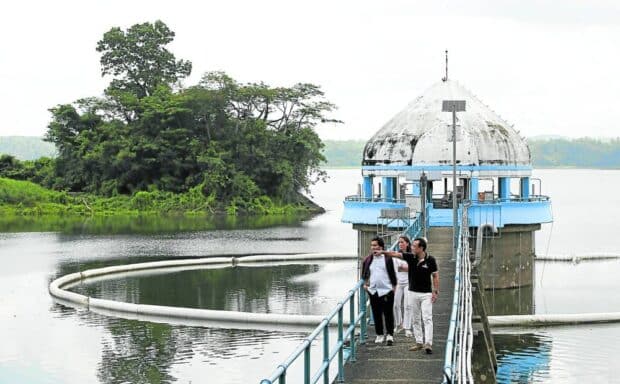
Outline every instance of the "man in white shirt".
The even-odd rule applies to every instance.
[[[378,252],[384,249],[384,240],[378,237],[371,239],[371,254],[364,259],[362,267],[362,277],[365,281],[364,286],[370,297],[371,307],[375,325],[375,329],[377,336],[374,343],[380,344],[386,341],[388,346],[393,344],[394,320],[394,314],[393,310],[394,300],[394,291],[397,284],[397,279],[393,261],[391,256],[384,255]],[[387,335],[384,335],[384,326],[383,322],[384,318]]]

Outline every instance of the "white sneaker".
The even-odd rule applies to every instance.
[[[385,336],[383,335],[378,335],[375,340],[376,345],[377,344],[380,344],[384,342],[385,338]]]
[[[403,331],[404,328],[400,326],[398,326],[395,331],[395,332],[393,333],[398,334]]]
[[[411,331],[407,329],[405,332],[405,337],[411,338],[413,336]]]
[[[388,334],[386,339],[387,341],[387,345],[389,346],[393,345],[393,336]]]

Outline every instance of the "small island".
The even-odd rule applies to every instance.
[[[241,84],[223,72],[206,72],[196,85],[186,86],[181,82],[191,74],[192,62],[177,59],[166,47],[176,35],[161,21],[134,25],[126,30],[114,27],[105,33],[96,48],[101,55],[101,75],[112,79],[102,96],[82,98],[68,104],[57,105],[49,109],[52,115],[44,140],[55,145],[57,156],[22,161],[5,154],[0,160],[0,213],[6,216],[74,215],[81,216],[140,215],[262,215],[322,212],[322,208],[314,204],[304,195],[314,183],[325,179],[323,143],[313,128],[319,123],[340,122],[327,116],[336,106],[325,99],[319,85],[298,83],[290,87],[273,87],[261,82]]]

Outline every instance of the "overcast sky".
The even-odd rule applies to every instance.
[[[554,134],[572,137],[620,137],[620,1],[477,1],[366,1],[308,0],[132,1],[37,1],[6,2],[0,14],[0,103],[2,115],[0,135],[42,136],[50,119],[48,108],[83,97],[101,95],[110,79],[101,77],[96,43],[106,31],[115,26],[125,29],[134,24],[161,19],[177,34],[170,48],[177,57],[193,62],[193,74],[183,83],[193,86],[205,71],[222,70],[240,82],[264,82],[273,86],[290,86],[297,82],[311,82],[321,86],[329,100],[340,107],[333,116],[344,121],[343,125],[327,125],[317,129],[323,139],[367,139],[395,114],[444,75],[444,49],[449,49],[449,77],[461,83],[526,136]]]

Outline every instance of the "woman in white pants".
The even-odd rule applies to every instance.
[[[396,334],[405,329],[405,337],[412,337],[412,308],[408,299],[409,290],[408,263],[402,260],[394,257],[395,269],[397,272],[397,278],[398,282],[395,293],[394,300],[394,314]],[[400,236],[398,243],[400,252],[411,252],[411,246],[409,238],[406,236]]]

